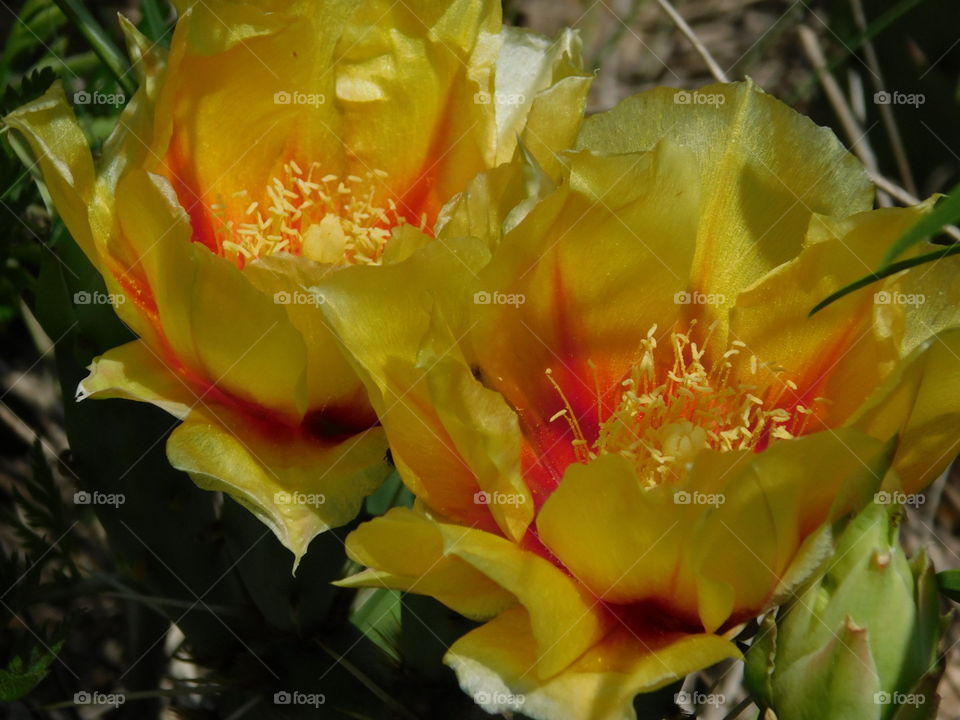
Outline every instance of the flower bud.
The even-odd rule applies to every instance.
[[[942,670],[938,665],[937,650],[942,629],[934,569],[923,551],[909,562],[897,539],[898,513],[889,506],[871,505],[849,524],[839,540],[835,554],[820,578],[776,614],[766,618],[747,658],[747,682],[758,703],[773,710],[779,720],[826,720],[845,718],[877,720],[935,717],[937,701],[935,684]]]

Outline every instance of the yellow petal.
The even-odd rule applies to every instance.
[[[420,366],[421,344],[434,325],[431,312],[435,304],[447,308],[467,307],[471,281],[474,272],[489,256],[480,242],[449,242],[429,244],[404,262],[377,267],[348,267],[328,277],[324,284],[325,303],[321,307],[367,387],[371,402],[390,438],[392,453],[404,480],[418,496],[434,510],[465,523],[491,527],[492,521],[488,506],[476,503],[474,495],[481,489],[473,470],[467,465],[439,413],[438,403],[426,378],[428,366]],[[456,334],[434,353],[438,357],[455,350]],[[383,312],[385,302],[393,309],[388,314]],[[445,331],[442,321],[435,330]]]
[[[94,265],[100,265],[99,254],[92,235],[88,215],[88,207],[93,195],[95,178],[93,161],[86,139],[66,98],[62,82],[57,81],[44,95],[12,112],[3,119],[5,124],[21,133],[28,143],[43,177],[57,211],[73,237]]]
[[[452,645],[444,660],[457,674],[461,687],[488,712],[497,714],[511,709],[537,720],[572,718],[579,720],[637,720],[632,701],[638,693],[654,691],[680,679],[689,673],[740,655],[733,643],[717,636],[616,629],[564,670],[552,676],[539,676],[535,673],[536,647],[527,613],[520,607],[508,611],[465,636]]]
[[[598,390],[615,386],[635,359],[639,339],[655,324],[666,328],[679,319],[682,306],[675,304],[675,295],[685,287],[693,254],[694,220],[699,197],[689,154],[665,142],[652,153],[606,157],[583,153],[572,156],[570,182],[543,199],[503,240],[489,264],[480,272],[479,293],[471,310],[475,323],[467,337],[467,358],[479,371],[483,383],[501,392],[518,411],[524,432],[539,448],[556,448],[558,475],[573,457],[568,451],[576,437],[572,417],[589,438],[598,421]],[[612,402],[609,395],[600,404]]]
[[[117,278],[131,302],[118,308],[119,315],[143,338],[160,353],[167,346],[173,356],[165,359],[172,364],[179,362],[194,367],[199,366],[191,326],[189,297],[196,279],[196,269],[193,262],[192,230],[189,219],[177,200],[174,190],[165,179],[138,169],[130,169],[118,182],[112,203],[118,232],[111,240],[105,276]]]
[[[488,619],[517,602],[515,597],[472,565],[453,554],[445,552],[443,536],[438,525],[420,514],[405,508],[393,508],[383,516],[363,524],[348,536],[345,547],[352,560],[371,568],[337,583],[347,587],[389,587],[434,597],[461,614],[474,619]]]
[[[98,181],[98,197],[105,211],[112,206],[110,195],[126,168],[141,167],[156,160],[151,155],[151,149],[158,143],[155,139],[155,106],[166,70],[167,52],[163,45],[154,42],[145,36],[124,16],[120,15],[119,22],[125,37],[133,71],[138,81],[138,89],[123,109],[119,121],[102,148],[100,164],[97,169]]]
[[[123,266],[128,267],[136,263],[136,255],[116,234],[115,196],[119,180],[128,169],[140,167],[146,162],[153,161],[151,150],[155,143],[155,105],[166,64],[166,51],[162,45],[153,42],[140,33],[130,21],[120,14],[119,21],[126,40],[133,70],[138,82],[138,89],[126,104],[115,127],[101,149],[97,172],[95,192],[89,210],[90,222],[95,240],[103,256],[113,258]],[[112,261],[103,268],[109,286],[111,282]],[[127,315],[123,318],[140,332],[143,328]]]
[[[305,380],[306,350],[304,340],[289,320],[282,306],[276,304],[272,297],[257,291],[233,264],[210,253],[205,247],[195,244],[192,249],[196,272],[196,279],[191,293],[179,300],[190,305],[190,325],[203,374],[211,383],[235,396],[299,419],[305,411],[307,402]]]
[[[545,197],[556,189],[556,184],[528,155],[517,161],[501,165],[472,179],[462,192],[443,209],[437,221],[436,230],[439,239],[473,237],[485,240],[491,251],[496,248],[504,234],[508,233]]]
[[[185,420],[168,439],[167,454],[174,467],[188,472],[201,488],[225,492],[257,515],[294,554],[297,564],[314,536],[328,529],[347,523],[356,516],[364,497],[376,489],[390,470],[384,461],[387,443],[378,427],[339,442],[326,442],[294,430],[280,428],[206,399],[198,394],[140,340],[112,350],[96,360],[79,389],[80,399],[118,397],[152,403]]]
[[[893,465],[905,493],[919,493],[947,467],[960,448],[960,329],[955,328],[941,332],[919,345],[888,377],[850,421],[851,425],[885,441],[897,435],[897,447]]]
[[[706,507],[689,543],[691,553],[682,567],[676,593],[687,598],[695,585],[700,595],[698,612],[706,630],[712,632],[732,619],[740,621],[765,609],[796,561],[807,559],[800,550],[807,539],[821,527],[868,504],[878,488],[890,461],[886,444],[850,428],[776,442],[761,453],[743,456],[751,460],[730,465],[730,472],[721,486],[714,475],[716,468],[706,452],[694,465],[686,490],[695,491],[706,480],[722,502]]]
[[[371,426],[375,421],[362,382],[344,354],[343,349],[328,326],[320,307],[326,302],[322,285],[332,268],[299,258],[281,254],[260,259],[246,266],[242,274],[262,293],[281,306],[306,345],[307,359],[306,382],[309,408],[337,407],[345,409],[353,408],[357,424],[364,421]]]
[[[508,608],[504,595],[495,594],[464,569],[463,562],[485,576],[526,608],[530,615],[533,635],[536,641],[535,670],[549,676],[565,667],[606,634],[610,620],[600,608],[596,599],[587,593],[572,579],[543,557],[499,536],[473,528],[433,521],[406,509],[394,509],[385,516],[364,525],[348,537],[347,548],[352,558],[371,566],[374,572],[348,579],[346,583],[370,585],[381,582],[413,592],[431,595],[457,609],[465,608],[472,617],[489,617],[490,610]],[[483,594],[475,601],[467,600],[465,588],[480,586]],[[464,588],[453,583],[461,580],[468,582]],[[409,543],[415,543],[420,549],[414,549]]]
[[[190,226],[168,183],[163,178],[138,170],[127,173],[117,188],[117,210],[123,237],[137,258],[129,273],[139,290],[131,295],[147,297],[135,303],[145,314],[156,313],[157,352],[165,356],[167,347],[174,357],[163,358],[174,367],[182,365],[202,393],[214,388],[242,401],[267,408],[298,422],[306,408],[306,350],[303,338],[290,321],[283,305],[274,301],[274,296],[259,292],[233,263],[212,254],[206,247],[190,241]]]
[[[439,4],[422,0],[405,3],[378,0],[363,3],[355,13],[338,47],[336,96],[343,109],[342,139],[357,159],[357,167],[375,167],[388,173],[390,186],[403,189],[400,205],[418,219],[422,211],[432,219],[443,203],[462,188],[477,171],[493,165],[495,145],[495,107],[474,100],[477,94],[490,89],[499,41],[496,35],[500,28],[500,6],[499,2],[463,0]]]
[[[533,500],[522,477],[521,462],[521,436],[516,414],[499,394],[479,384],[456,347],[453,334],[433,328],[419,356],[418,365],[428,368],[425,381],[439,420],[460,456],[474,473],[481,491],[474,494],[474,502],[486,505],[500,529],[514,541],[523,538],[534,514]]]
[[[180,419],[184,419],[198,402],[198,398],[184,381],[168,368],[149,348],[142,340],[136,340],[108,351],[95,359],[89,368],[90,373],[77,387],[77,400],[91,398],[122,398],[151,403]]]
[[[885,289],[888,293],[887,299],[896,303],[903,313],[903,330],[899,345],[900,357],[905,357],[934,334],[960,326],[960,283],[956,282],[960,274],[960,257],[954,256],[913,268],[893,280]],[[943,247],[924,243],[916,247],[917,254],[932,252]],[[869,292],[872,288],[868,288],[863,292]]]
[[[788,379],[796,383],[798,400],[811,407],[816,396],[828,399],[816,412],[819,420],[832,428],[841,425],[891,371],[898,357],[893,328],[903,322],[894,316],[902,313],[902,306],[875,302],[874,292],[889,292],[883,285],[845,297],[809,318],[807,313],[822,299],[877,268],[885,249],[927,211],[924,207],[875,210],[840,220],[823,217],[814,217],[807,245],[796,258],[780,266],[738,296],[731,315],[731,334],[762,361],[761,379],[753,378],[743,382],[778,384]],[[781,380],[766,368],[786,367],[786,375]]]
[[[177,24],[171,42],[168,70],[157,103],[158,130],[147,169],[167,176],[192,219],[197,239],[211,248],[217,246],[214,234],[221,216],[241,218],[252,201],[264,203],[266,186],[293,155],[308,168],[311,161],[323,161],[323,172],[346,176],[341,122],[335,107],[335,50],[354,3],[334,0],[323,3],[322,13],[315,2],[275,3],[269,12],[252,4],[219,1],[188,3]]]
[[[574,575],[600,597],[613,603],[655,598],[669,604],[673,578],[694,519],[696,506],[675,503],[673,488],[664,486],[646,490],[641,487],[632,464],[620,455],[605,455],[587,464],[574,464],[568,468],[562,482],[545,503],[537,518],[537,527],[542,541]]]
[[[553,41],[524,29],[505,27],[502,32],[502,44],[497,61],[495,91],[498,143],[497,164],[508,161],[515,158],[518,137],[522,139],[533,155],[552,174],[559,172],[559,161],[554,154],[572,147],[581,123],[592,76],[583,73],[581,41],[576,31],[565,30]]]
[[[664,136],[691,150],[696,157],[704,202],[698,214],[697,252],[691,290],[723,296],[726,302],[704,308],[706,317],[722,321],[740,291],[798,253],[812,213],[840,216],[871,209],[873,189],[857,160],[845,150],[830,130],[817,126],[776,99],[763,93],[752,82],[709,85],[692,93],[661,87],[629,98],[614,109],[586,120],[578,146],[606,152],[649,150]]]
[[[514,595],[529,613],[532,632],[537,644],[536,664],[531,669],[541,676],[548,676],[562,669],[602,638],[609,629],[611,620],[601,607],[598,599],[583,588],[580,584],[537,553],[521,549],[512,542],[492,534],[451,525],[442,525],[446,551],[461,557]]]
[[[373,428],[335,444],[324,444],[315,438],[277,437],[270,429],[226,408],[207,404],[175,429],[167,443],[168,458],[173,466],[190,474],[195,483],[205,489],[225,492],[256,515],[295,556],[295,567],[306,552],[310,541],[318,534],[347,523],[357,515],[366,496],[376,490],[389,473],[389,466],[384,462],[386,444],[381,429]]]
[[[796,561],[807,558],[800,548],[820,526],[869,502],[885,471],[886,449],[884,443],[847,428],[774,444],[762,453],[705,451],[698,456],[687,478],[680,484],[642,488],[631,462],[618,455],[604,455],[585,465],[570,465],[563,480],[544,505],[536,521],[541,539],[573,575],[601,598],[616,605],[651,601],[677,619],[713,632],[733,617],[741,620],[763,611]]]

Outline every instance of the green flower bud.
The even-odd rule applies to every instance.
[[[935,573],[925,552],[909,562],[897,539],[898,511],[890,506],[872,505],[850,522],[840,538],[834,555],[819,578],[781,609],[764,620],[747,658],[747,683],[759,704],[774,711],[778,720],[915,720],[935,717],[937,701],[935,690],[941,671],[936,656],[942,629]]]

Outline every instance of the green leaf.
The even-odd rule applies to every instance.
[[[57,33],[66,21],[61,11],[49,0],[26,0],[15,19],[6,38],[0,60],[0,84],[7,86],[12,76],[14,63],[22,68],[34,61],[37,53],[48,50],[51,43],[55,42]]]
[[[129,67],[127,59],[120,51],[106,32],[80,0],[54,0],[62,11],[84,36],[94,51],[109,69],[128,96],[133,94],[136,89],[136,83]]]
[[[772,703],[773,691],[772,680],[776,651],[777,628],[775,612],[770,612],[763,618],[753,639],[749,650],[746,655],[744,667],[744,684],[759,707],[770,707]]]
[[[960,570],[947,570],[937,573],[937,582],[940,593],[950,599],[956,602],[960,602]]]
[[[905,260],[894,263],[876,272],[867,275],[835,292],[819,303],[809,312],[808,316],[812,316],[835,301],[857,290],[907,269],[927,263],[936,261],[949,256],[960,254],[960,244],[954,244],[939,250],[934,251]]]
[[[413,507],[413,495],[403,484],[398,473],[394,470],[386,479],[378,490],[366,499],[366,511],[371,515],[376,516],[385,514],[391,507]]]
[[[399,591],[383,588],[361,590],[356,608],[351,615],[351,623],[395,660],[400,660],[399,644],[402,608],[402,596]]]
[[[5,115],[22,105],[43,95],[58,77],[51,67],[45,67],[24,76],[18,87],[7,86],[4,90],[0,104],[0,116]]]
[[[5,668],[0,669],[0,702],[11,702],[27,695],[49,673],[49,667],[59,652],[63,644],[61,640],[50,648],[34,646],[31,650],[26,663],[21,656],[14,657]]]
[[[887,265],[909,248],[936,234],[945,226],[960,220],[960,185],[957,185],[947,196],[938,202],[934,210],[923,217],[897,240],[887,252],[881,264],[883,266]]]
[[[140,29],[152,41],[165,44],[165,40],[170,28],[171,10],[169,3],[164,0],[143,0],[141,7],[144,18]]]

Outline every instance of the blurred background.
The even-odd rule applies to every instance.
[[[285,551],[240,509],[196,488],[183,476],[165,468],[162,440],[172,423],[160,410],[111,400],[80,412],[71,397],[88,357],[126,337],[109,308],[92,306],[67,313],[57,300],[76,287],[97,287],[97,280],[58,222],[51,219],[31,176],[5,139],[0,148],[0,718],[272,718],[260,699],[292,677],[336,695],[316,717],[480,717],[439,660],[446,643],[464,632],[465,621],[426,601],[380,590],[347,603],[327,586],[345,567],[322,560],[324,543],[336,548],[349,528],[319,539],[295,580],[284,571]],[[631,94],[660,84],[693,89],[721,78],[753,78],[760,86],[833,131],[861,158],[882,189],[878,204],[901,204],[951,189],[960,179],[960,37],[956,0],[768,0],[506,0],[505,21],[552,36],[567,25],[580,29],[587,65],[598,70],[589,110],[604,110]],[[0,2],[0,115],[41,94],[58,75],[73,93],[116,95],[117,102],[79,104],[78,113],[94,147],[103,142],[131,89],[118,84],[103,46],[122,46],[116,15],[122,12],[156,43],[168,44],[174,15],[166,0]],[[938,480],[919,507],[910,508],[904,530],[909,550],[927,546],[939,570],[960,567],[960,477],[954,472]],[[697,709],[698,716],[713,719],[755,716],[738,710],[740,674],[723,666],[685,685],[725,694],[724,706]],[[960,718],[960,633],[954,623],[946,638],[941,718]],[[87,507],[78,492],[137,487],[139,492],[111,512]],[[124,690],[124,702],[113,707],[75,705],[77,692]],[[367,505],[370,513],[393,502],[400,490],[395,479]],[[159,528],[155,511],[161,502],[178,510]],[[68,447],[68,433],[85,439],[83,457]],[[21,700],[2,703],[26,688],[33,690]],[[89,27],[103,32],[92,45]]]

